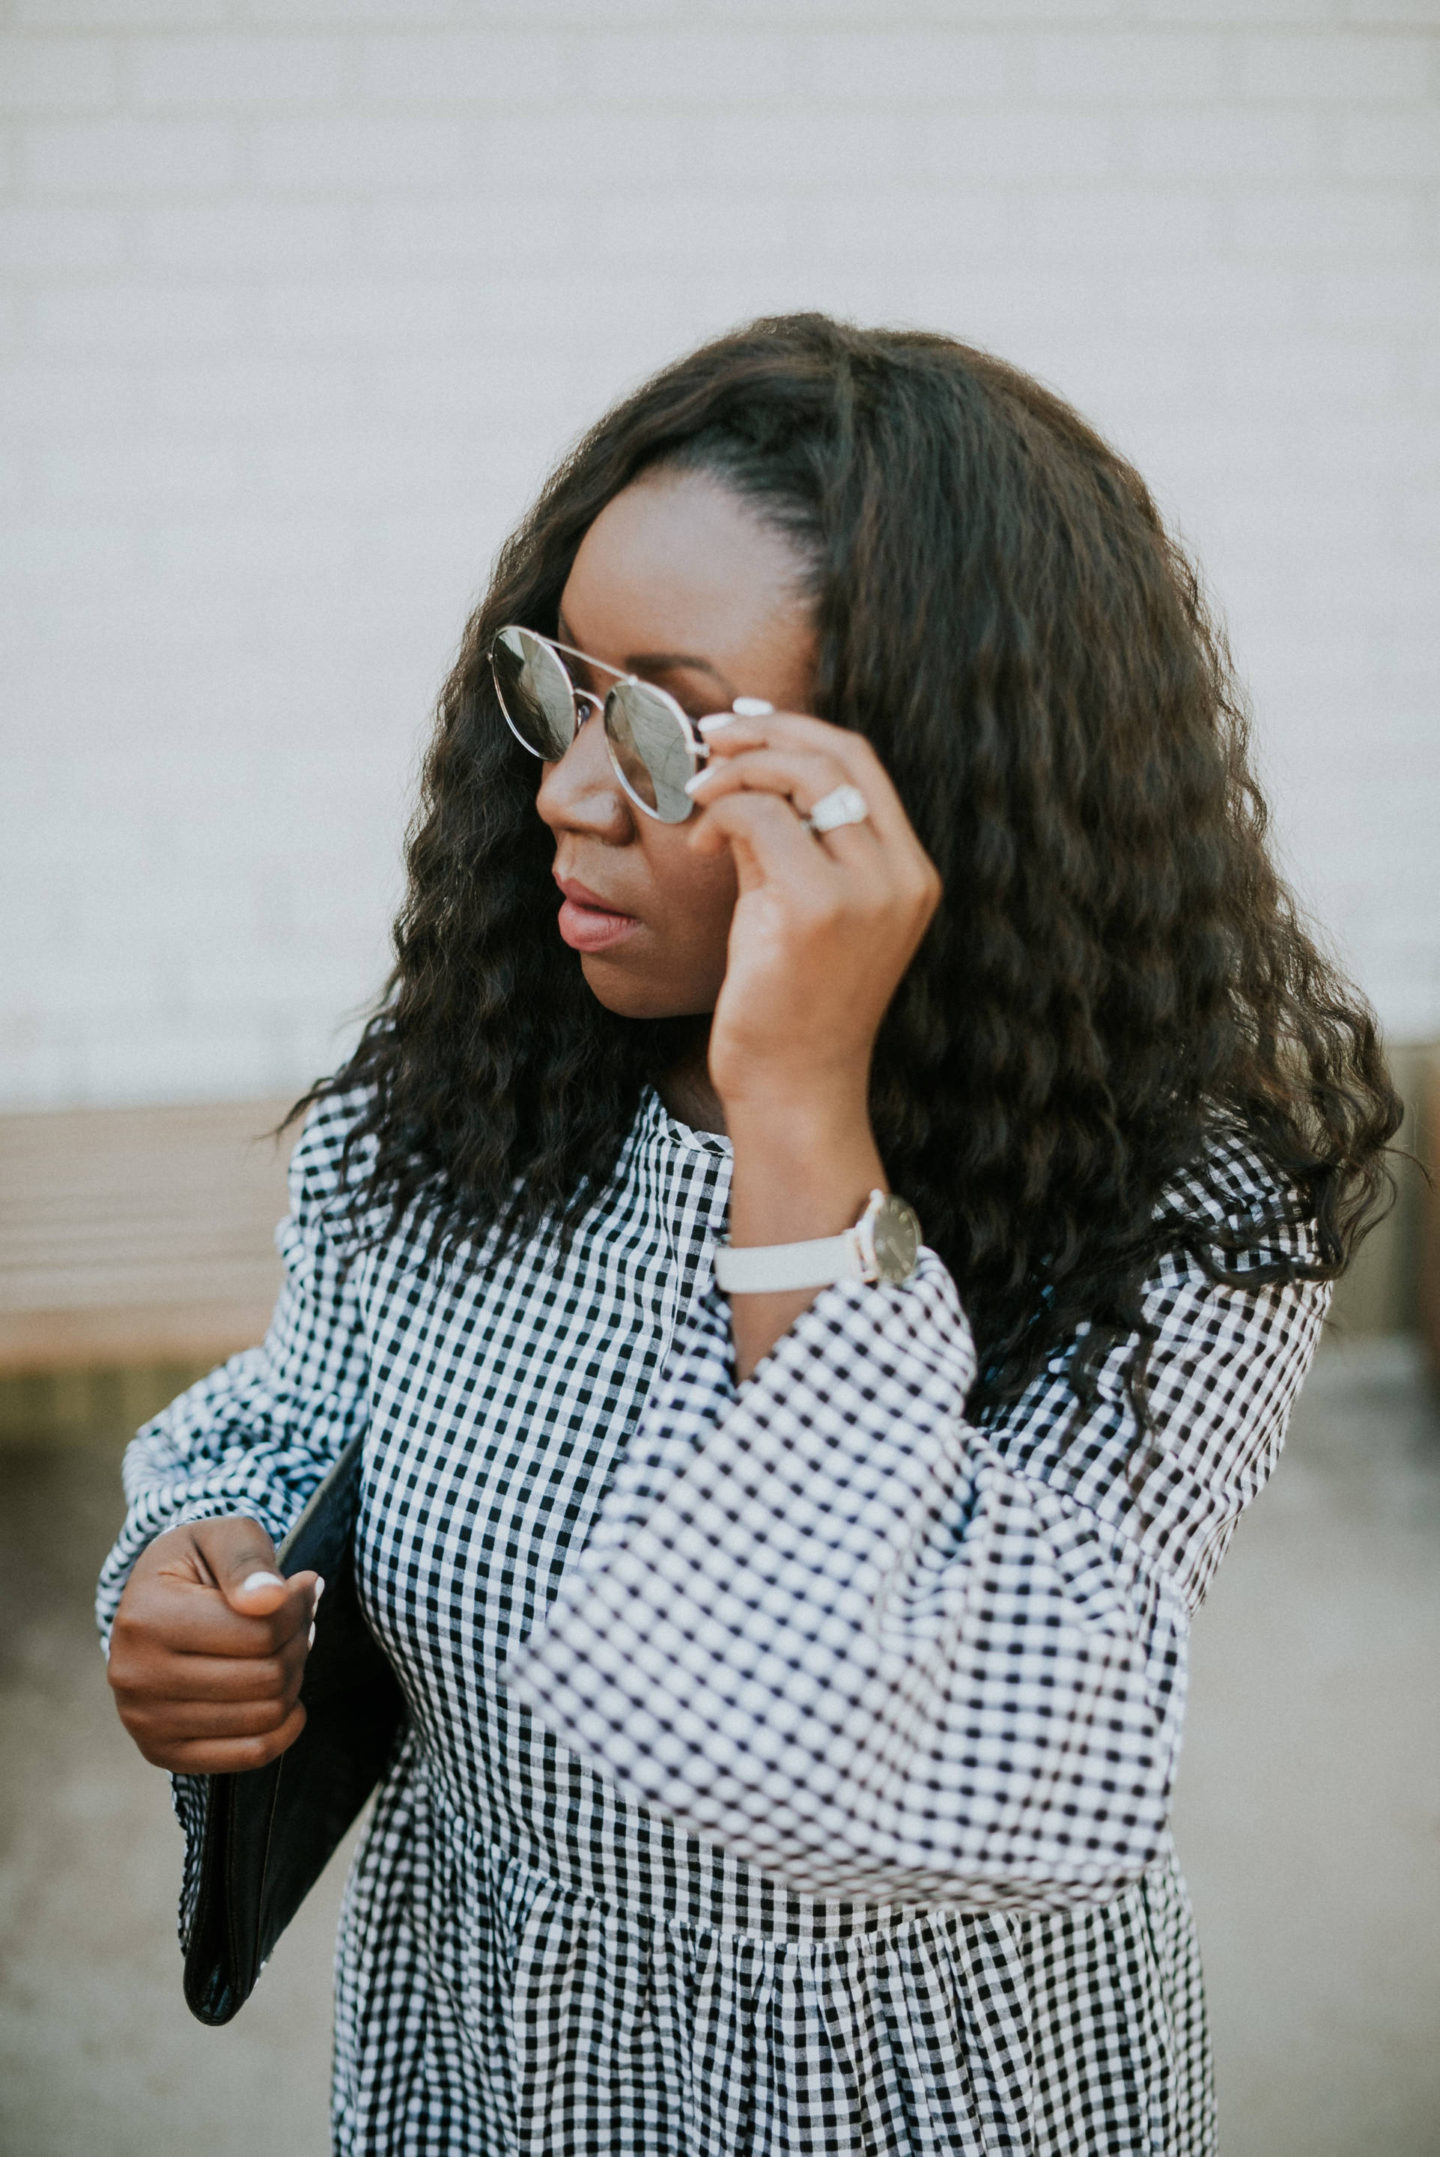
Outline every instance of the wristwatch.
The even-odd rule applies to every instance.
[[[721,1242],[714,1252],[715,1284],[725,1293],[764,1293],[825,1286],[845,1279],[900,1284],[915,1270],[922,1233],[916,1212],[901,1197],[875,1189],[857,1223],[841,1235],[773,1246],[739,1247]]]

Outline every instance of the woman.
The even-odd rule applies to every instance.
[[[276,1576],[272,1546],[351,1433],[367,1430],[360,1589],[410,1712],[349,1885],[339,1959],[334,2135],[341,2152],[1210,2151],[1214,2132],[1198,1962],[1166,1826],[1191,1612],[1276,1453],[1336,1277],[1374,1204],[1396,1115],[1369,1015],[1314,951],[1274,874],[1225,650],[1138,477],[1066,407],[1021,374],[951,340],[796,317],[758,323],[679,362],[606,417],[561,468],[502,557],[443,696],[389,992],[346,1069],[316,1089],[293,1167],[286,1286],[268,1341],[194,1388],[137,1438],[126,1467],[131,1512],[102,1587],[119,1711],[148,1758],[184,1776],[263,1763],[291,1742],[317,1582]]]

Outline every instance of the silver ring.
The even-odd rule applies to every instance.
[[[868,819],[869,812],[865,798],[856,787],[845,783],[829,792],[816,803],[805,821],[807,829],[818,835],[846,825],[858,824]]]

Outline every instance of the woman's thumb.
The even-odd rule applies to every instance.
[[[266,1616],[280,1607],[289,1588],[277,1565],[274,1545],[263,1527],[253,1519],[233,1517],[197,1524],[195,1534],[218,1586],[231,1608],[246,1616]]]

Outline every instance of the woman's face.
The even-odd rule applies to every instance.
[[[727,709],[736,695],[764,698],[779,709],[808,711],[815,659],[810,608],[799,592],[803,568],[792,546],[719,482],[696,473],[661,472],[628,486],[601,511],[582,541],[561,599],[558,635],[564,643],[669,691],[692,718]],[[700,858],[689,844],[697,819],[667,826],[634,807],[614,774],[598,717],[582,726],[564,757],[545,766],[536,806],[556,838],[554,876],[565,896],[557,931],[577,950],[591,991],[610,1009],[628,1017],[677,1017],[713,1011],[725,972],[727,936],[737,888],[729,853]],[[578,685],[603,698],[609,677],[588,678],[580,661],[566,660]]]

